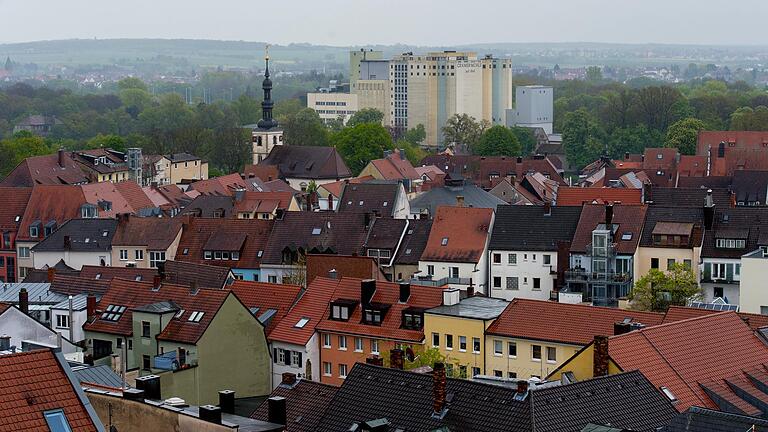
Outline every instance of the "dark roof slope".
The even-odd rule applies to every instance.
[[[56,274],[53,279],[50,286],[50,290],[57,293],[74,296],[82,294],[93,294],[99,296],[103,295],[108,289],[110,284],[109,280],[96,279],[90,279],[78,276],[63,274]]]
[[[17,165],[14,169],[2,182],[2,185],[16,187],[31,187],[35,185],[59,185],[66,184],[70,185],[87,183],[88,179],[78,164],[65,152],[61,155],[63,164],[59,166],[59,155],[55,154],[31,157],[27,158]]]
[[[654,227],[659,223],[663,222],[690,223],[694,224],[688,247],[692,248],[701,246],[704,233],[703,225],[704,219],[704,212],[703,207],[690,208],[680,207],[663,207],[654,205],[648,208],[640,242],[640,247],[654,247],[653,238]]]
[[[214,211],[221,215],[217,217],[230,218],[235,217],[234,210],[234,203],[231,196],[227,195],[199,195],[190,202],[179,215],[183,215],[188,214],[200,217],[214,217]]]
[[[428,211],[430,215],[434,215],[439,206],[452,206],[457,204],[457,197],[461,196],[464,200],[464,205],[468,207],[497,209],[495,208],[500,205],[508,205],[505,201],[493,195],[479,187],[472,184],[465,184],[464,186],[458,187],[449,187],[451,186],[433,188],[410,201],[411,213],[418,213],[424,210]]]
[[[273,224],[273,220],[222,219],[218,218],[193,218],[189,224],[184,228],[175,259],[179,261],[185,261],[232,268],[259,268],[263,255],[266,251],[267,243]],[[218,250],[239,251],[240,255],[238,260],[205,259],[204,250]]]
[[[411,219],[407,230],[404,236],[399,249],[395,258],[395,264],[406,265],[416,265],[421,257],[423,252],[426,247],[431,229],[432,223],[431,219]]]
[[[264,165],[277,165],[282,178],[324,179],[340,179],[352,176],[352,173],[334,147],[296,146],[278,145],[273,148],[267,158],[260,163]]]
[[[724,412],[693,406],[670,421],[669,424],[662,428],[660,432],[744,432],[753,431],[752,426],[756,427],[754,431],[768,430],[768,420],[756,417],[747,416]]]
[[[616,252],[622,254],[634,254],[639,242],[640,233],[644,225],[647,207],[643,205],[614,205],[613,210],[612,225],[618,225],[613,240]],[[598,225],[605,224],[606,206],[600,205],[585,205],[582,210],[578,226],[571,245],[571,252],[581,253],[586,252],[588,246],[592,241],[592,233]],[[628,240],[623,240],[624,233],[632,233]]]
[[[680,177],[677,184],[678,188],[698,188],[709,189],[707,188],[716,189],[728,189],[731,183],[732,177],[728,176],[708,176],[704,177]]]
[[[410,225],[411,220],[401,219],[396,219],[387,217],[373,219],[372,223],[363,248],[374,248],[387,249],[394,251],[398,245],[403,234],[403,230]]]
[[[56,251],[87,252],[92,251],[109,251],[111,248],[112,240],[117,227],[117,221],[113,219],[71,219],[65,223],[41,242],[33,247],[34,252]]]
[[[699,187],[681,187],[675,188],[655,187],[651,187],[647,192],[646,202],[650,205],[656,206],[673,207],[680,207],[703,208],[708,189]],[[730,204],[731,195],[727,188],[712,188],[712,198],[716,206],[723,207],[728,207]]]
[[[229,282],[230,267],[216,266],[183,261],[167,260],[164,264],[164,275],[167,282],[175,284],[190,286],[194,283],[199,288],[222,289]]]
[[[285,431],[290,432],[316,432],[318,424],[327,406],[335,395],[338,388],[334,386],[313,381],[299,379],[294,385],[281,384],[272,391],[269,397],[282,397],[286,399],[286,417],[287,423]],[[250,417],[264,421],[268,421],[268,401],[265,400]]]
[[[766,194],[768,193],[768,171],[737,170],[733,174],[733,178],[731,188],[735,195],[735,201],[738,203],[752,203],[756,202],[760,205],[768,205]]]
[[[577,228],[582,208],[578,206],[561,206],[551,207],[549,212],[542,206],[498,206],[490,241],[489,249],[500,250],[556,251],[558,242],[570,242]]]
[[[118,219],[118,225],[112,242],[113,246],[146,246],[148,250],[165,250],[169,248],[179,234],[182,227],[181,219],[173,218],[159,218],[153,217],[145,218],[131,217],[127,215],[122,215]]]
[[[433,377],[428,374],[421,374],[358,363],[351,370],[329,405],[317,427],[317,432],[335,432],[348,430],[355,423],[385,418],[391,423],[388,430],[421,431],[448,430],[452,431],[501,432],[531,431],[529,407],[527,402],[515,400],[515,390],[461,379],[447,379],[446,394],[453,396],[446,413],[442,419],[433,417]]]
[[[565,432],[578,431],[590,423],[596,423],[633,431],[654,431],[668,422],[678,413],[667,399],[638,370],[619,374],[595,378],[566,385],[537,389],[530,393],[532,423],[534,432]]]
[[[95,266],[87,265],[82,267],[79,276],[82,278],[92,280],[104,280],[108,281],[115,278],[119,278],[123,279],[150,282],[153,280],[154,276],[158,274],[156,269],[148,268],[128,267],[106,266]]]
[[[745,254],[756,250],[761,236],[765,237],[768,232],[768,211],[763,208],[748,207],[716,208],[712,229],[705,232],[701,255],[703,257],[738,258]],[[729,249],[716,247],[716,239],[721,238],[737,238],[742,237],[746,240],[744,249]]]
[[[338,209],[339,212],[360,212],[369,213],[376,212],[383,216],[391,216],[396,208],[398,194],[402,186],[397,182],[367,182],[358,184],[354,183],[346,184],[339,200]]]

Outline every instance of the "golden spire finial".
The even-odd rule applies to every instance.
[[[265,46],[265,60],[269,60],[270,56],[269,55],[269,50],[270,46],[271,45],[267,44]]]

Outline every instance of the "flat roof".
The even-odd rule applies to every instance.
[[[484,320],[497,318],[505,309],[510,302],[502,299],[479,296],[474,296],[468,298],[462,299],[458,304],[450,306],[440,306],[426,310],[425,313],[440,315],[453,316],[461,318],[476,319],[482,319]]]

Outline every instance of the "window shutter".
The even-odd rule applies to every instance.
[[[291,365],[291,351],[289,350],[284,350],[284,365],[289,366]]]
[[[706,282],[707,281],[711,280],[712,268],[712,267],[711,263],[704,263],[704,273],[703,278]]]
[[[273,348],[273,363],[277,363],[278,359],[278,353],[277,348]]]

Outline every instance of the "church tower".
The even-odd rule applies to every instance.
[[[273,118],[272,111],[274,103],[271,99],[272,83],[269,70],[269,47],[267,44],[265,59],[265,77],[262,86],[264,97],[262,103],[262,119],[258,121],[257,128],[252,130],[253,164],[257,164],[266,158],[274,146],[283,144],[283,131],[279,126],[277,121]]]

